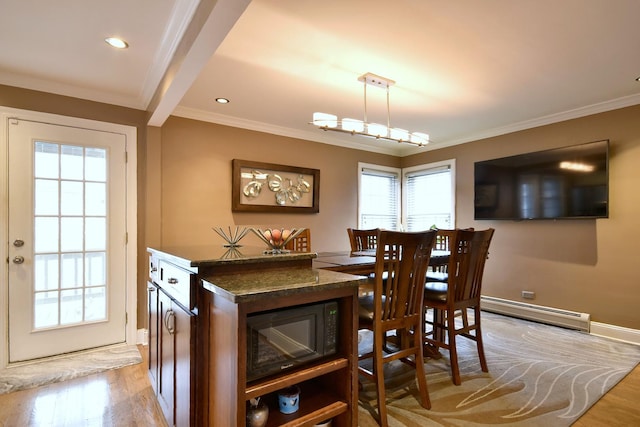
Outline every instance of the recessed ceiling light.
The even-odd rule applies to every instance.
[[[106,44],[107,43],[114,48],[123,49],[128,48],[128,43],[125,41],[119,38],[115,37],[109,37],[105,39]]]
[[[218,103],[222,104],[226,104],[230,102],[229,99],[225,98],[217,98],[214,100]]]

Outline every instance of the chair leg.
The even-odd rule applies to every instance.
[[[458,362],[456,345],[455,322],[455,317],[454,312],[447,312],[446,316],[448,339],[449,355],[452,374],[452,380],[455,385],[461,385],[461,380],[459,370],[459,366]]]
[[[383,348],[386,344],[384,342],[386,338],[386,333],[375,333],[374,340],[374,374],[376,383],[379,419],[379,425],[382,427],[387,427],[388,425],[387,417],[386,398],[383,365]]]
[[[424,366],[424,358],[422,342],[414,342],[416,349],[416,357],[415,362],[416,373],[419,391],[421,399],[421,406],[427,409],[431,409],[431,405],[426,378],[426,374]],[[415,333],[414,340],[419,340],[419,337],[422,337],[422,331],[419,331],[419,333]]]
[[[483,341],[481,329],[480,311],[480,307],[474,307],[474,314],[475,332],[476,340],[478,355],[482,371],[484,372],[488,372],[488,367],[484,351]]]
[[[437,341],[444,342],[445,338],[445,310],[442,310],[434,308],[433,311],[433,319],[434,323],[433,334],[433,338]]]

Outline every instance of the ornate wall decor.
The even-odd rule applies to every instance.
[[[319,170],[267,163],[249,161],[234,159],[232,163],[232,212],[279,212],[302,213],[319,213]]]

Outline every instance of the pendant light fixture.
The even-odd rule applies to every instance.
[[[429,141],[429,135],[421,132],[409,132],[408,130],[397,128],[392,128],[390,123],[389,90],[390,86],[394,85],[395,81],[370,73],[366,73],[357,79],[363,83],[364,91],[364,120],[348,118],[338,119],[336,115],[325,113],[315,112],[311,123],[326,131],[329,130],[358,135],[402,143],[409,143],[420,146],[426,145]],[[387,121],[386,125],[377,123],[369,123],[367,119],[367,85],[385,89],[386,93]]]

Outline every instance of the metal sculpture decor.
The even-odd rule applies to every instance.
[[[260,196],[263,187],[266,182],[269,190],[275,193],[276,204],[282,206],[288,203],[295,204],[301,199],[304,193],[310,193],[311,185],[305,179],[304,175],[298,175],[295,185],[291,177],[284,180],[278,173],[268,174],[255,170],[251,172],[252,177],[251,181],[243,187],[243,193],[246,198],[256,198]]]
[[[319,212],[319,170],[267,163],[255,162],[233,159],[232,192],[232,211],[268,212],[313,213]]]
[[[238,247],[242,246],[239,244],[240,240],[251,230],[246,227],[239,228],[241,227],[236,226],[233,232],[232,229],[229,225],[227,233],[223,227],[211,227],[215,232],[224,239],[226,243],[222,246],[231,248],[234,247]]]

